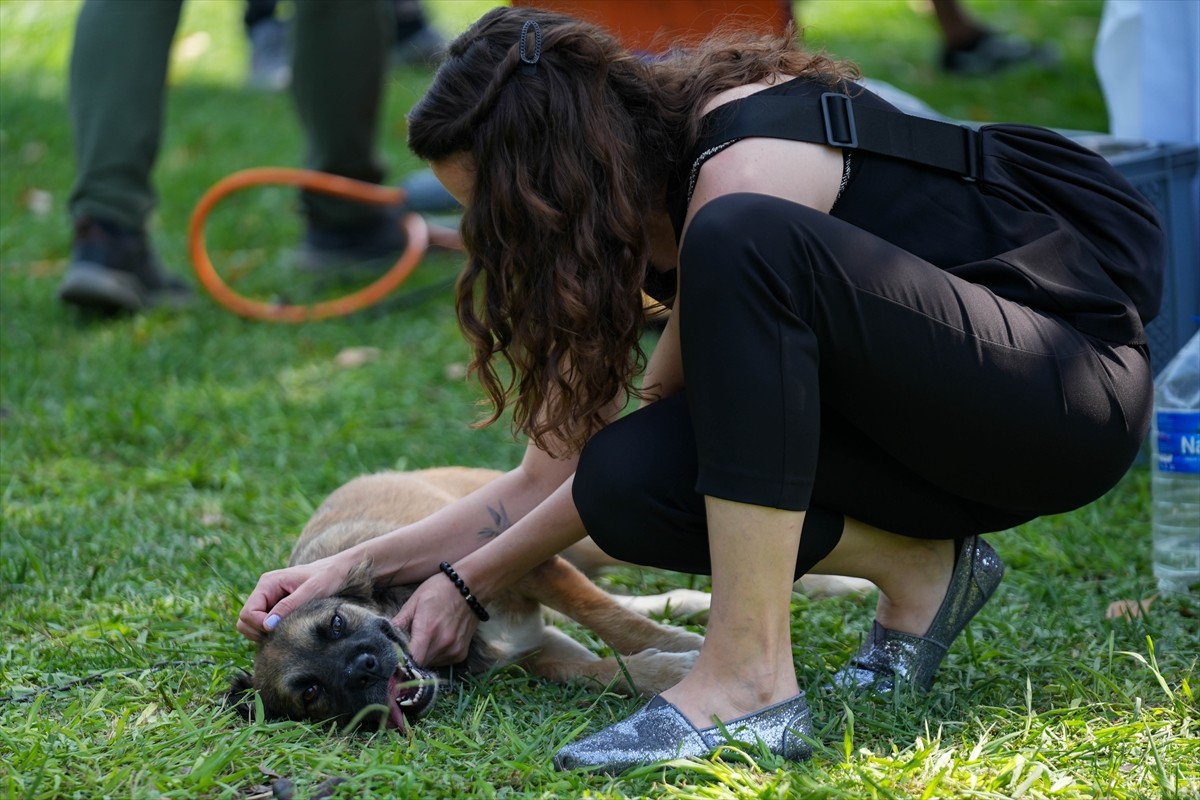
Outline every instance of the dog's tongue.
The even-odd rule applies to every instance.
[[[405,717],[396,700],[397,690],[397,677],[393,674],[388,683],[387,692],[389,711],[389,721],[391,726],[396,728],[401,733],[407,734],[408,731]]]

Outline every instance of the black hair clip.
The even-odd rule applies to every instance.
[[[542,33],[539,25],[536,21],[528,20],[522,26],[519,43],[519,57],[522,64],[521,69],[526,74],[534,74],[542,53]],[[530,56],[527,41],[531,30],[533,35],[533,52]]]

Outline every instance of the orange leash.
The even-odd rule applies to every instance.
[[[431,243],[448,248],[461,249],[461,241],[455,231],[430,225],[418,214],[408,214],[400,221],[407,235],[407,247],[392,267],[371,284],[343,297],[307,305],[277,304],[253,300],[235,292],[215,270],[206,249],[203,230],[206,219],[217,203],[232,193],[252,187],[268,185],[290,185],[321,193],[378,205],[398,205],[406,200],[405,192],[399,188],[382,186],[317,171],[288,168],[265,167],[248,169],[231,174],[211,187],[201,198],[192,214],[189,226],[189,255],[200,283],[217,302],[240,316],[263,321],[295,323],[348,315],[377,303],[401,285],[417,267]]]

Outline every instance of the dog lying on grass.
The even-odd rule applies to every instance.
[[[385,725],[402,731],[429,712],[437,697],[438,686],[458,675],[479,673],[517,662],[539,677],[558,682],[584,678],[623,692],[652,696],[680,681],[693,664],[703,640],[698,634],[649,619],[649,613],[707,611],[709,595],[684,588],[664,594],[619,600],[597,586],[567,560],[556,556],[533,570],[508,592],[489,601],[490,620],[479,625],[465,662],[450,669],[428,670],[412,662],[405,634],[390,622],[417,586],[379,588],[371,583],[368,564],[351,574],[335,596],[311,601],[288,615],[258,644],[253,675],[239,674],[230,690],[231,698],[249,716],[255,707],[247,692],[256,689],[267,717],[333,721],[344,727]],[[289,565],[308,563],[422,518],[500,476],[500,472],[460,466],[409,472],[388,472],[358,477],[333,492],[315,512],[293,549]],[[600,657],[543,619],[546,608],[585,625],[621,657]],[[583,544],[579,556],[583,560],[592,549]]]

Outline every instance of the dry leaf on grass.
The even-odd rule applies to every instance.
[[[1152,595],[1139,601],[1129,600],[1118,600],[1111,603],[1108,607],[1105,614],[1105,619],[1135,619],[1145,616],[1158,595]]]
[[[208,53],[212,45],[212,37],[207,31],[197,31],[183,37],[174,44],[172,57],[183,62],[193,61]]]
[[[50,192],[34,187],[28,187],[21,194],[21,199],[22,205],[36,216],[43,216],[50,213],[53,209],[54,205],[53,196]]]
[[[52,260],[40,260],[29,263],[23,267],[29,276],[35,278],[56,278],[62,275],[65,267],[66,261],[62,259],[54,259]]]
[[[379,359],[381,355],[381,349],[374,347],[348,347],[339,352],[335,358],[336,365],[343,368],[355,368]]]

